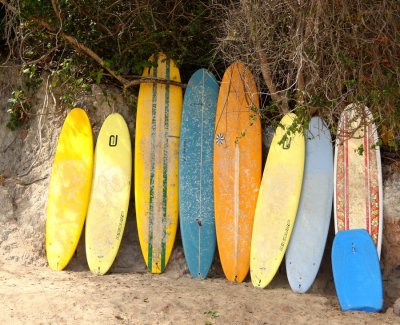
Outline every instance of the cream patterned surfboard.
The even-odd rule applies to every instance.
[[[378,137],[376,127],[371,113],[368,108],[362,105],[351,104],[346,107],[342,114],[339,122],[338,133],[335,146],[334,185],[334,203],[335,231],[354,229],[364,229],[368,231],[377,247],[378,255],[380,256],[382,237],[382,177],[380,151],[377,145]]]

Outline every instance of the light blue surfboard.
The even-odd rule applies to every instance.
[[[216,246],[215,220],[214,215],[213,174],[213,147],[215,118],[219,87],[215,78],[211,73],[204,69],[200,69],[193,74],[189,81],[185,92],[182,117],[179,162],[179,195],[180,227],[185,258],[190,272],[194,278],[200,278],[204,279],[207,275],[213,260]]]
[[[318,117],[313,117],[310,122],[306,135],[306,150],[305,165],[301,196],[298,210],[292,234],[285,257],[287,274],[290,285],[293,291],[303,293],[309,290],[313,283],[318,272],[323,255],[330,223],[332,207],[333,193],[333,147],[330,133],[323,120]]]
[[[382,278],[378,254],[374,243],[371,237],[365,229],[357,229],[355,230],[344,230],[337,233],[334,240],[332,250],[332,268],[337,296],[342,310],[376,312],[381,310],[383,306],[383,289]]]

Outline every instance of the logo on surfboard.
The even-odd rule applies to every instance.
[[[291,137],[287,137],[284,142],[282,146],[284,150],[285,149],[286,150],[290,148],[291,144],[292,137],[291,139]]]
[[[221,145],[225,140],[225,138],[223,134],[222,133],[218,133],[220,134],[217,134],[216,139],[216,143],[217,145]]]
[[[118,135],[110,135],[109,140],[109,145],[110,147],[114,147],[117,146],[118,140]]]

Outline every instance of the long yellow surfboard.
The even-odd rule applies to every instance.
[[[263,175],[257,202],[252,234],[250,268],[251,279],[254,286],[264,288],[270,283],[277,271],[285,253],[293,227],[298,207],[301,191],[304,167],[305,151],[305,141],[302,132],[289,135],[283,143],[279,143],[296,117],[292,112],[284,116],[280,123],[284,128],[278,126],[270,147]]]
[[[171,254],[176,234],[178,219],[178,160],[182,103],[182,91],[181,87],[157,83],[141,83],[139,92],[136,125],[135,152],[135,195],[137,224],[140,244],[143,256],[149,271],[153,273],[159,273],[163,272]],[[168,58],[163,54],[158,54],[157,59],[157,66],[144,69],[143,77],[149,76],[172,80],[180,82],[179,71],[173,60]],[[152,56],[151,61],[156,60]]]
[[[62,128],[57,147],[53,164],[48,194],[48,200],[46,218],[46,247],[47,257],[50,268],[56,270],[60,270],[64,269],[72,257],[76,249],[83,227],[87,210],[92,180],[93,160],[93,142],[91,125],[85,111],[79,108],[74,108],[68,115]]]
[[[124,231],[128,210],[131,186],[132,166],[132,154],[130,134],[128,127],[123,117],[119,113],[115,113],[108,116],[103,124],[98,137],[95,149],[93,178],[91,194],[86,221],[85,234],[86,254],[89,267],[92,272],[99,275],[103,275],[109,270],[113,263],[118,252]]]

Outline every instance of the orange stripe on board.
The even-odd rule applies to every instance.
[[[369,191],[370,187],[369,180],[370,176],[369,165],[369,153],[368,132],[368,128],[365,128],[364,141],[364,176],[365,190],[366,188],[365,195],[365,202],[366,214],[365,219],[366,225],[366,229],[370,234],[370,214],[369,207],[370,201],[369,203],[370,195]]]
[[[372,150],[370,150],[369,155],[370,182],[369,184],[370,210],[370,233],[376,245],[378,243],[379,223],[380,198],[379,191],[379,187],[378,174],[376,149],[375,148]],[[373,134],[372,125],[368,125],[369,133],[369,138],[374,139]]]

